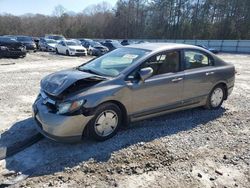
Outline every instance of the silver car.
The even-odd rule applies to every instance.
[[[127,125],[132,122],[161,115],[172,112],[200,106],[204,106],[209,109],[215,109],[219,108],[232,92],[235,79],[235,69],[233,65],[225,62],[207,50],[196,46],[180,44],[162,43],[146,43],[132,45],[120,48],[96,59],[94,59],[78,67],[67,70],[57,72],[47,76],[41,81],[41,90],[33,106],[33,114],[37,124],[37,129],[47,137],[57,141],[69,142],[81,140],[85,136],[103,141],[114,136],[121,127]]]

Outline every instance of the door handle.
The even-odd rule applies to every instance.
[[[215,72],[206,72],[206,76],[211,75],[215,74],[213,73]]]
[[[178,82],[184,79],[182,78],[175,78],[171,80],[173,81],[171,82]]]

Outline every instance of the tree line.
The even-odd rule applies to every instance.
[[[61,34],[70,38],[115,38],[124,39],[135,38],[140,39],[144,38],[151,39],[250,39],[250,0],[118,0],[114,7],[105,2],[85,8],[81,13],[68,12],[63,6],[57,6],[52,15],[28,14],[21,16],[16,16],[8,14],[0,14],[0,35],[11,34],[19,34],[35,36],[43,36],[50,33]]]

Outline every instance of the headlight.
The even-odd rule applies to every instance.
[[[70,51],[75,51],[75,49],[69,48]]]
[[[79,101],[75,101],[71,103],[70,102],[62,103],[58,105],[58,110],[57,114],[64,114],[69,112],[73,112],[79,109],[80,109],[80,108],[84,103],[86,101],[82,100],[77,100]]]

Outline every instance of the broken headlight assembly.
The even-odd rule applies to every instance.
[[[74,112],[80,109],[82,106],[86,101],[87,100],[80,100],[76,101],[70,102],[61,103],[57,105],[57,110],[58,108],[57,114],[61,114],[60,115]]]

